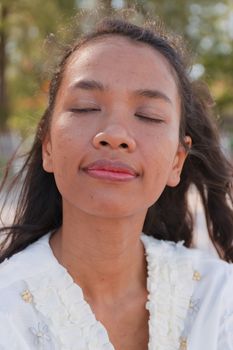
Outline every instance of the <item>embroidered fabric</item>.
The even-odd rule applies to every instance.
[[[184,247],[180,244],[176,244],[155,240],[154,238],[142,235],[142,241],[145,247],[145,252],[148,265],[148,278],[147,283],[148,293],[148,301],[146,305],[150,315],[149,324],[149,340],[148,349],[151,350],[179,350],[180,339],[193,290],[193,268],[190,260],[186,256]],[[81,289],[72,279],[67,270],[58,263],[53,255],[48,242],[49,237],[41,238],[47,246],[53,259],[53,265],[51,273],[45,274],[41,272],[41,277],[35,276],[27,280],[28,289],[33,296],[33,302],[36,308],[45,318],[49,320],[49,325],[51,332],[59,338],[60,345],[60,349],[114,350],[106,330],[102,324],[97,320],[89,305],[85,300]]]
[[[148,271],[147,287],[148,291],[148,301],[146,305],[150,315],[149,324],[149,350],[194,350],[207,348],[213,350],[233,350],[233,301],[231,296],[233,288],[233,266],[203,253],[199,250],[185,248],[181,242],[177,244],[170,242],[156,240],[152,237],[142,235],[142,241],[145,247]],[[0,350],[65,350],[69,349],[82,350],[114,350],[105,327],[96,319],[79,286],[75,284],[67,271],[58,262],[54,256],[49,244],[50,235],[46,235],[0,265]]]

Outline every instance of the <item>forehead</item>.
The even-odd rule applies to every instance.
[[[84,79],[94,79],[103,81],[110,86],[114,86],[123,89],[148,88],[159,87],[173,91],[174,97],[177,98],[178,92],[176,81],[176,74],[168,61],[162,54],[150,45],[140,42],[132,41],[134,40],[118,35],[109,35],[100,37],[85,44],[71,55],[67,61],[63,77],[63,84],[68,85],[72,85],[75,80]]]

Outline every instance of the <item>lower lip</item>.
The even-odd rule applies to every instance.
[[[136,178],[136,176],[132,174],[121,172],[115,172],[107,170],[93,169],[86,169],[85,172],[86,173],[90,176],[95,178],[100,179],[111,181],[119,181],[121,182],[128,181],[132,180]]]

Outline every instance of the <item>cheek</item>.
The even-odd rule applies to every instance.
[[[77,171],[78,162],[80,157],[82,153],[82,149],[84,148],[83,143],[83,138],[81,132],[78,131],[78,129],[63,125],[58,124],[53,128],[53,132],[51,135],[52,150],[53,158],[53,164],[54,174],[56,179],[63,178],[69,178],[73,171]]]
[[[177,151],[177,149],[179,142],[179,134],[176,128],[164,129],[166,128],[155,129],[155,132],[147,133],[144,137],[144,142],[141,142],[139,146],[143,151],[143,157],[148,163],[153,169],[153,167],[159,171],[164,168],[170,168],[172,164]]]
[[[169,177],[173,170],[173,165],[177,150],[178,144],[178,137],[176,132],[173,132],[165,136],[163,132],[161,132],[155,135],[151,139],[147,138],[147,142],[144,144],[142,157],[144,160],[144,178],[146,185],[148,195],[150,198],[150,203],[153,204],[158,198],[161,194],[167,184]]]
[[[79,140],[82,136],[83,134],[83,130],[82,123],[80,123],[78,119],[67,116],[65,112],[64,114],[60,116],[52,123],[51,127],[52,133],[51,131],[51,136],[54,141],[54,143],[57,141],[62,141],[60,140],[64,141],[62,142]]]

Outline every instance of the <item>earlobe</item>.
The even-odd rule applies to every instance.
[[[43,169],[47,172],[52,173],[53,171],[52,153],[52,148],[50,139],[48,135],[47,135],[42,143],[42,159]]]
[[[180,143],[178,147],[176,155],[173,163],[173,167],[168,180],[167,183],[168,186],[173,187],[177,186],[178,185],[180,181],[180,177],[186,158],[188,154],[187,148],[190,149],[192,144],[192,142],[191,137],[187,136],[185,136],[184,141],[187,147],[186,147]]]

